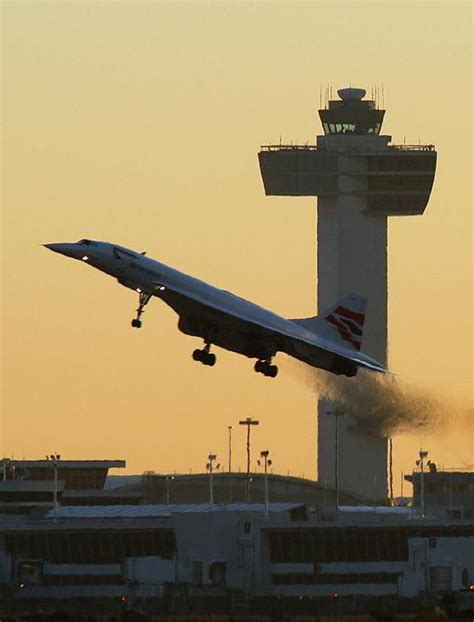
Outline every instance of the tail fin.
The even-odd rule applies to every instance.
[[[345,346],[351,347],[355,350],[360,351],[362,342],[366,308],[366,299],[354,293],[350,293],[328,310],[320,315],[311,318],[292,320],[309,330],[327,338],[337,341],[342,341]]]

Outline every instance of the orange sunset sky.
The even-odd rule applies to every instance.
[[[389,221],[389,364],[402,380],[436,393],[445,404],[450,423],[445,429],[399,435],[394,438],[395,478],[411,468],[421,443],[433,460],[450,467],[473,463],[473,427],[453,413],[472,405],[473,361],[472,316],[472,5],[467,2],[31,2],[3,1],[1,5],[2,153],[1,231],[2,235],[2,382],[0,454],[37,459],[56,450],[66,458],[126,458],[129,471],[202,471],[211,449],[226,464],[227,426],[249,415],[261,420],[252,438],[255,451],[270,448],[276,472],[316,477],[316,396],[280,354],[280,374],[276,382],[254,373],[252,360],[219,350],[215,369],[193,363],[190,354],[200,341],[178,333],[176,315],[157,299],[148,306],[141,332],[129,328],[136,304],[135,295],[95,270],[46,251],[41,244],[89,237],[124,244],[289,317],[313,316],[316,306],[316,199],[265,197],[257,160],[259,145],[282,141],[313,142],[322,131],[317,114],[321,87],[383,86],[386,114],[382,133],[392,135],[394,143],[435,143],[439,165],[426,215]],[[234,466],[245,468],[244,430],[234,429]]]

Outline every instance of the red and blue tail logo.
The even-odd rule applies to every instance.
[[[360,351],[362,340],[364,320],[365,320],[365,315],[351,310],[346,307],[339,305],[326,317],[327,321],[336,327],[342,339],[348,342],[358,351]]]

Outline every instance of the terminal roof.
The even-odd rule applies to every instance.
[[[180,504],[128,505],[98,506],[64,506],[57,509],[57,519],[95,519],[102,518],[106,519],[113,518],[158,518],[169,517],[177,513],[201,513],[224,512],[265,513],[265,504],[259,503],[251,504],[240,503],[236,504]],[[304,506],[300,503],[270,503],[269,512],[287,512]],[[52,517],[51,511],[46,517]]]

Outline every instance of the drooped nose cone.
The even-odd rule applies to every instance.
[[[78,259],[82,259],[84,254],[84,250],[80,245],[73,243],[51,243],[49,244],[44,244],[43,246],[53,251],[69,257]]]

